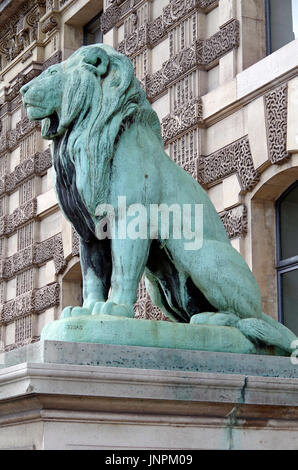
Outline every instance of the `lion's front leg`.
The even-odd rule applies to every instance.
[[[91,315],[95,305],[100,303],[103,304],[107,299],[111,281],[111,269],[112,271],[110,240],[105,240],[99,241],[94,238],[91,242],[85,242],[80,238],[80,259],[82,270],[83,292],[83,303],[82,307],[68,307],[63,310],[61,317],[64,318],[72,316]]]
[[[111,284],[111,289],[108,301],[103,304],[96,305],[93,313],[98,313],[119,316],[123,316],[133,318],[134,314],[133,306],[137,299],[137,291],[140,280],[145,268],[148,257],[150,245],[150,240],[129,240],[131,239],[121,240],[116,239],[111,241],[112,245],[112,256],[113,262]]]

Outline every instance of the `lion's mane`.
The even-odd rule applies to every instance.
[[[139,81],[135,78],[132,64],[130,60],[109,46],[101,44],[101,45],[82,47],[71,56],[70,69],[68,73],[68,61],[65,62],[65,70],[67,74],[67,79],[64,86],[60,122],[59,159],[66,172],[70,160],[75,167],[77,189],[88,211],[94,214],[97,205],[106,202],[111,164],[117,143],[122,131],[134,121],[142,122],[151,127],[162,143],[160,124],[157,114],[153,111],[148,102]],[[99,79],[84,62],[84,56],[95,47],[107,54],[109,61],[106,73]],[[71,67],[75,63],[80,66]]]

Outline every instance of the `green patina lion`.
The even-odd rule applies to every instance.
[[[148,291],[154,304],[173,320],[195,324],[235,327],[253,342],[274,346],[289,353],[295,335],[279,323],[262,313],[260,292],[253,275],[242,257],[231,245],[221,221],[206,193],[194,179],[170,159],[164,151],[159,120],[147,101],[145,94],[134,74],[130,60],[107,45],[99,44],[80,48],[64,62],[50,67],[21,90],[29,120],[42,120],[42,137],[53,141],[52,152],[56,191],[61,208],[80,236],[80,250],[83,280],[83,306],[63,309],[62,318],[77,316],[103,314],[133,318],[138,285],[144,272]],[[105,203],[114,208],[115,218],[108,221],[111,227],[123,218],[123,214],[117,209],[119,196],[125,196],[127,206],[138,203],[149,209],[150,205],[203,204],[203,246],[198,250],[185,250],[185,239],[163,238],[160,225],[154,238],[135,239],[116,237],[101,241],[98,228],[104,218],[98,208]]]

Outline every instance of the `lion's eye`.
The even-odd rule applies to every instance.
[[[49,72],[52,76],[53,75],[57,73],[57,70],[53,69],[54,70],[49,70]]]

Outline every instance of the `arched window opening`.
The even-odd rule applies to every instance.
[[[298,335],[298,180],[278,199],[276,206],[277,236],[277,265],[278,295],[279,320]]]

